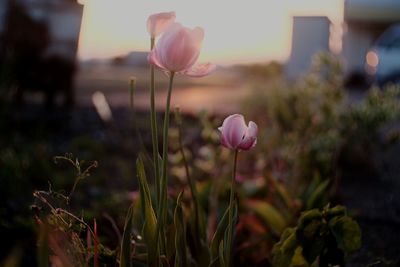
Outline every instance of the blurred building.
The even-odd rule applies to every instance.
[[[14,87],[17,87],[16,99],[22,99],[23,91],[30,90],[45,92],[47,102],[51,106],[56,92],[64,92],[65,102],[73,104],[73,78],[76,68],[77,51],[83,12],[83,6],[75,0],[0,0],[0,63],[11,67],[10,73]]]
[[[343,60],[345,78],[356,83],[365,82],[366,78],[365,64],[366,54],[379,36],[387,29],[400,21],[400,0],[344,0],[344,14],[341,56]],[[330,33],[330,23],[327,17],[311,16],[298,17],[294,16],[293,20],[292,47],[290,56],[286,66],[285,73],[288,79],[293,80],[299,77],[308,71],[311,65],[312,58],[315,53],[323,51],[330,51],[329,45]]]
[[[5,29],[8,15],[12,5],[17,5],[23,9],[34,21],[42,23],[46,25],[49,32],[50,42],[46,52],[51,55],[58,55],[74,61],[76,58],[81,24],[83,12],[83,5],[79,4],[76,0],[0,0],[0,35]]]
[[[365,58],[368,50],[377,38],[380,35],[388,28],[392,25],[400,21],[400,0],[346,0],[344,8],[344,30],[342,50],[344,61],[345,72],[346,76],[351,77],[364,76],[365,70]]]
[[[330,25],[331,24],[328,18],[324,16],[295,16],[293,19],[293,27],[291,53],[285,68],[286,77],[290,80],[294,80],[307,72],[310,68],[313,55],[317,53],[329,51]]]

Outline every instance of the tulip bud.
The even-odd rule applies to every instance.
[[[250,121],[248,127],[246,124],[243,115],[239,114],[235,114],[227,117],[223,122],[222,126],[217,129],[221,132],[221,144],[227,148],[235,150],[248,150],[255,146],[257,139],[258,128],[255,122]]]
[[[199,57],[201,45],[204,37],[204,32],[202,28],[198,27],[191,29],[184,27],[180,23],[175,23],[165,31],[149,55],[148,59],[150,64],[154,65],[160,69],[167,72],[180,73],[188,76],[197,77],[201,77],[207,75],[215,69],[215,65],[209,63],[195,66],[194,65]]]
[[[149,17],[147,21],[147,30],[151,37],[152,38],[154,38],[165,31],[168,27],[174,23],[175,19],[175,12],[162,12],[164,13],[160,13],[154,14],[150,16]]]

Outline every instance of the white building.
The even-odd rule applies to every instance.
[[[311,66],[313,54],[329,51],[330,27],[331,23],[327,17],[323,16],[295,16],[293,19],[293,27],[291,53],[285,69],[286,77],[290,80],[294,80],[304,74],[307,73]]]
[[[344,65],[345,78],[365,79],[365,60],[367,52],[374,42],[387,28],[396,23],[400,22],[400,0],[344,0],[344,13],[341,55]],[[325,17],[306,17],[293,17],[293,25],[292,50],[285,71],[286,76],[291,80],[295,79],[308,71],[310,67],[312,56],[319,51],[329,51],[330,25],[329,20]]]

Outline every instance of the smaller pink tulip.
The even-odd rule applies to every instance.
[[[164,13],[159,13],[151,15],[149,17],[147,21],[147,30],[151,37],[154,38],[165,31],[168,27],[174,23],[176,17],[175,12],[162,12]]]
[[[258,128],[255,122],[250,121],[248,127],[246,124],[243,115],[239,114],[235,114],[227,117],[223,122],[222,126],[217,129],[221,132],[221,144],[227,148],[237,150],[248,150],[255,146],[257,139]]]
[[[191,29],[184,27],[180,23],[175,23],[165,31],[148,56],[149,63],[164,71],[178,73],[193,77],[201,77],[207,75],[215,69],[215,65],[210,63],[198,65],[195,65],[200,53],[201,44],[204,37],[204,33],[203,29],[198,27]]]

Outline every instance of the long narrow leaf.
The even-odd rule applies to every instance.
[[[156,230],[157,220],[155,214],[152,204],[151,196],[144,169],[143,160],[139,156],[136,163],[137,171],[137,176],[139,181],[140,197],[142,212],[142,217],[144,221],[143,232],[144,239],[147,247],[148,255],[148,261],[149,265],[153,266],[158,259],[157,251]]]
[[[133,209],[134,209],[133,205],[129,208],[125,221],[124,231],[123,233],[121,246],[120,265],[122,267],[130,267],[132,266],[131,257],[131,235],[133,219]]]
[[[220,267],[225,267],[226,265],[225,258],[224,260],[225,256],[224,254],[225,254],[224,242],[222,241],[221,240],[218,251],[219,253],[219,259]]]
[[[225,231],[228,225],[228,217],[229,209],[227,208],[223,216],[218,225],[211,242],[210,252],[211,254],[211,262],[212,262],[219,257],[219,250],[220,242],[223,240]]]
[[[291,198],[289,193],[284,185],[279,182],[273,177],[267,177],[268,181],[268,182],[272,184],[273,188],[275,188],[278,194],[278,195],[282,200],[286,206],[290,209],[292,208],[292,198]]]
[[[186,235],[186,227],[184,219],[184,215],[181,200],[183,192],[183,190],[179,195],[177,201],[177,203],[174,214],[175,234],[175,250],[176,248],[175,257],[175,267],[184,267],[188,266],[187,250]]]
[[[224,253],[225,251],[224,258],[224,264],[227,265],[232,262],[234,245],[235,231],[237,220],[237,216],[238,212],[237,205],[236,201],[234,201],[233,206],[233,211],[232,224],[230,228],[228,222],[228,226],[225,231],[224,236]],[[231,236],[231,240],[230,241],[228,237],[229,235]]]
[[[273,233],[279,236],[283,231],[286,227],[288,223],[280,212],[270,204],[266,202],[262,201],[247,201],[245,204],[248,209],[252,211],[263,220],[266,225],[271,229]]]
[[[306,206],[307,209],[320,208],[317,204],[318,204],[318,200],[319,201],[325,197],[326,197],[326,191],[329,185],[330,181],[328,179],[320,183],[310,196],[307,201]],[[327,203],[322,203],[322,207],[325,204]]]

